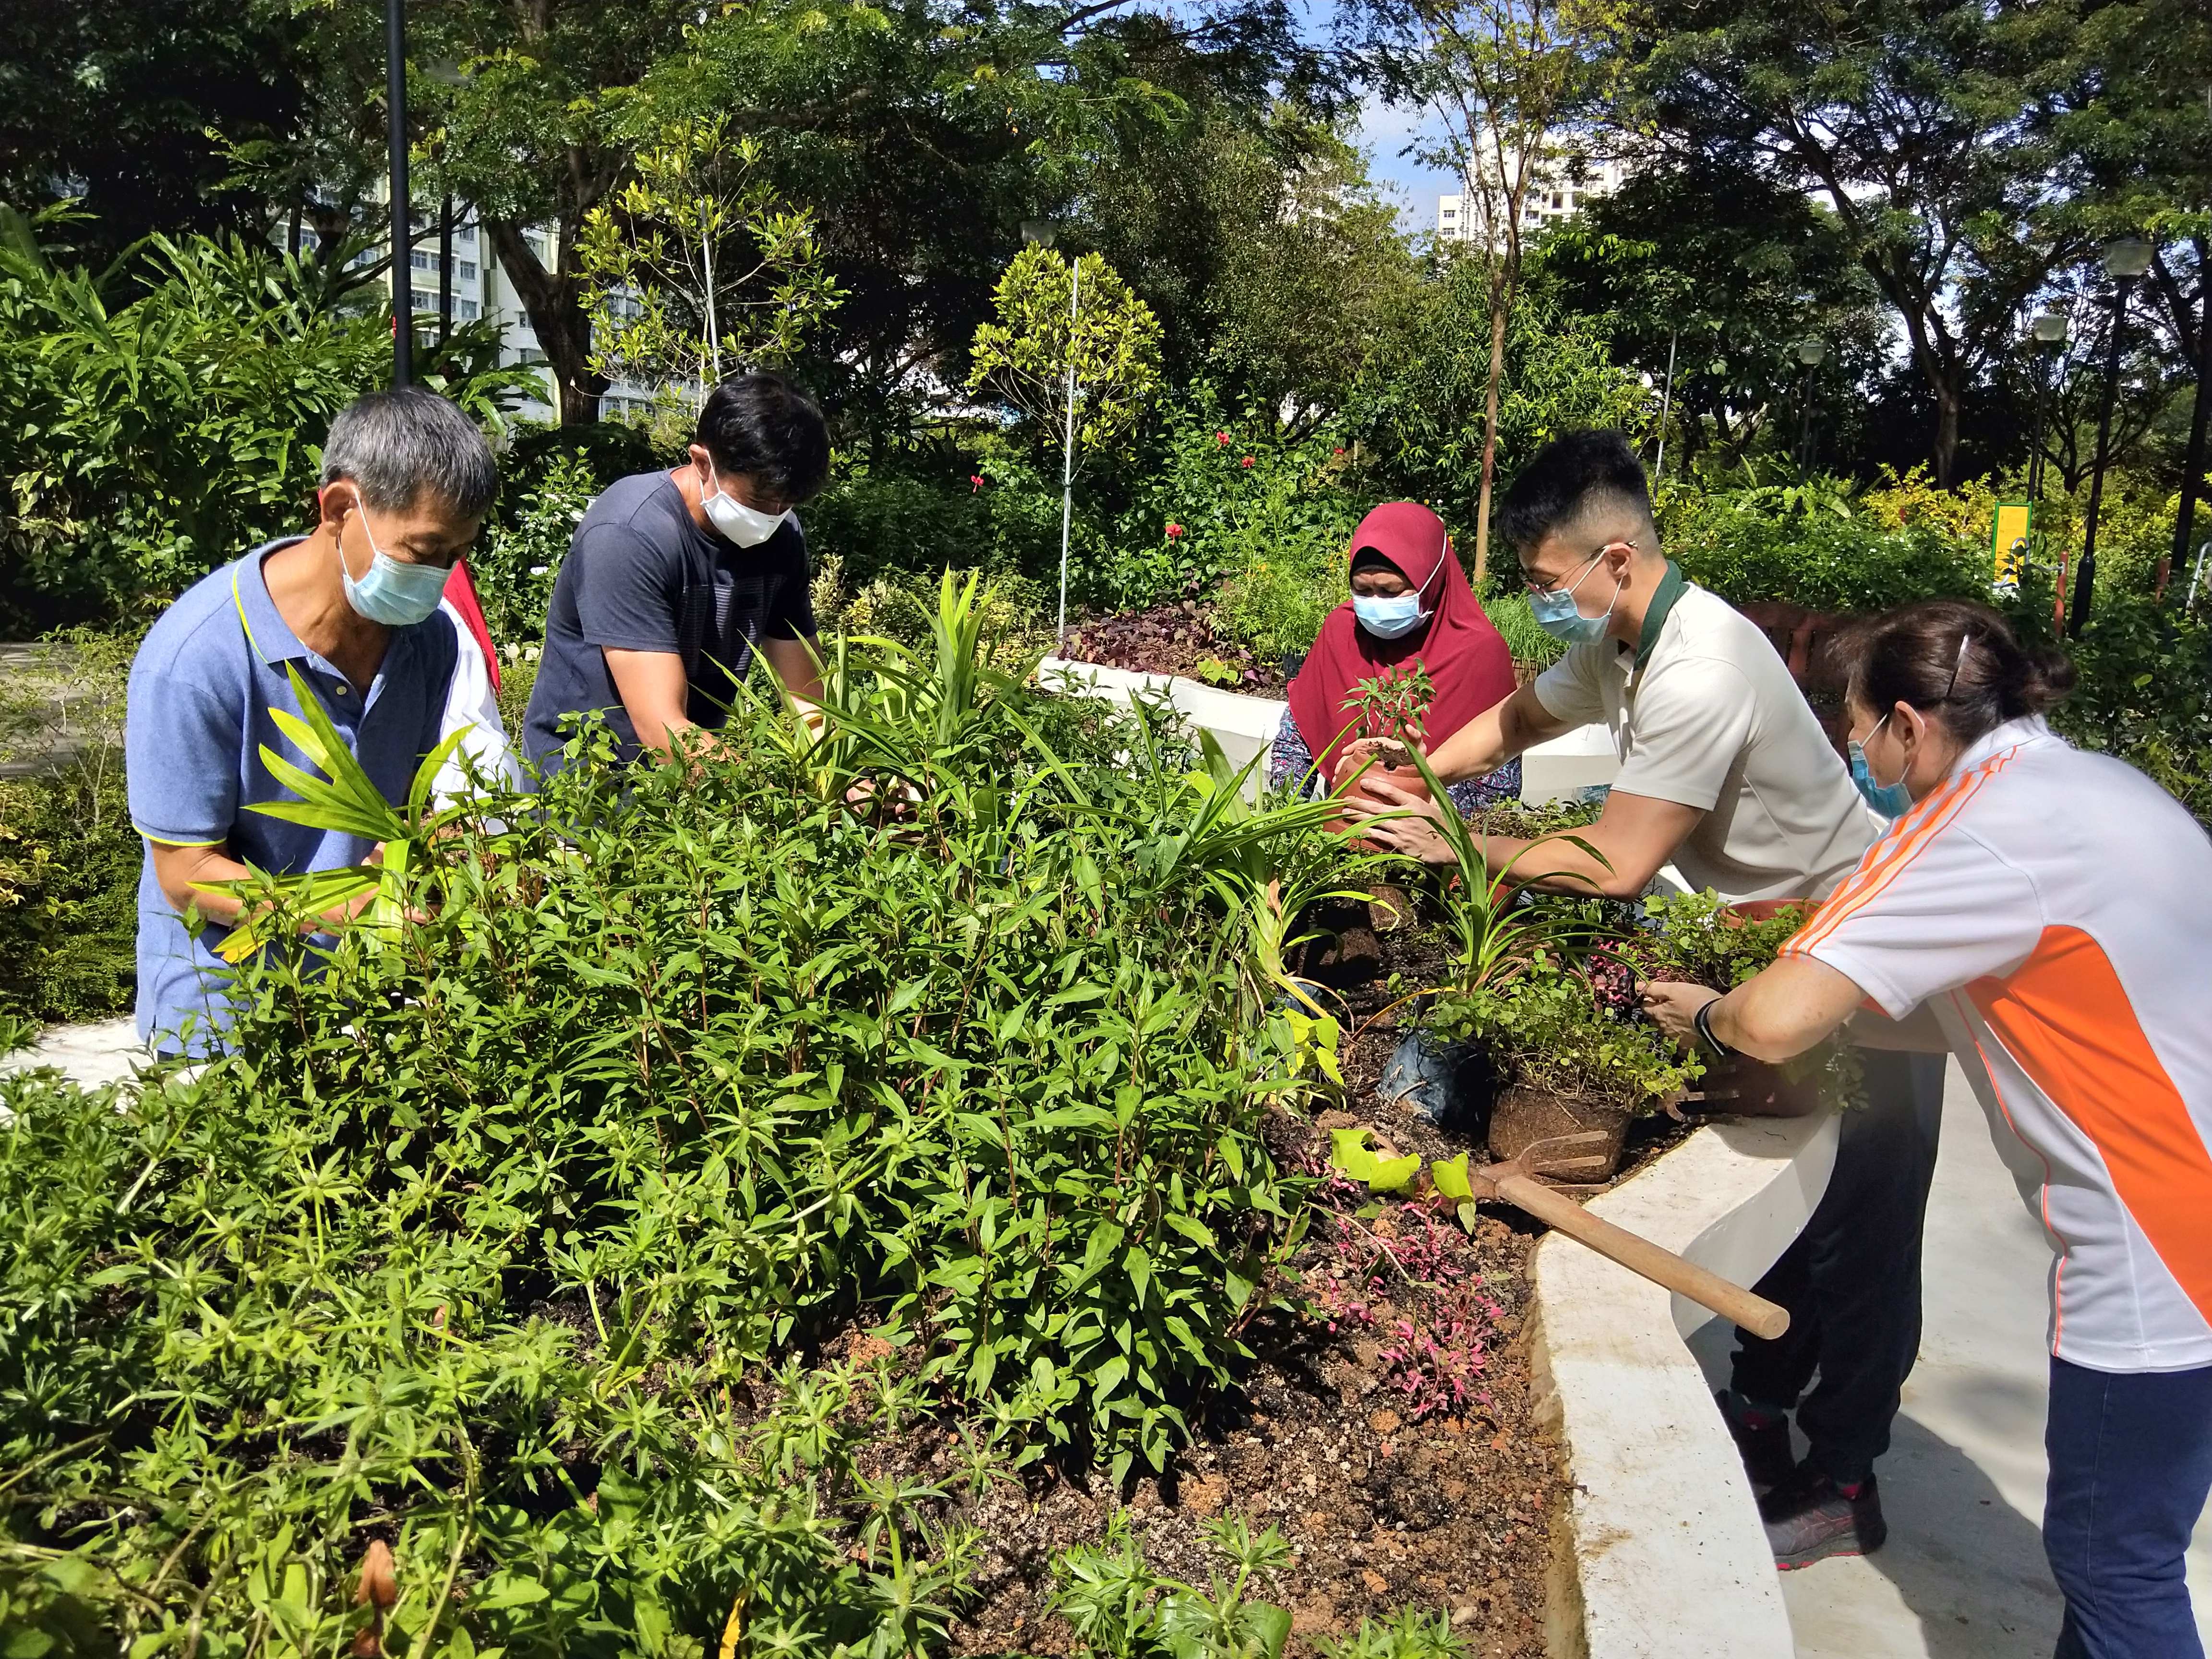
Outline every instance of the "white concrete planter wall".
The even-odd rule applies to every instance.
[[[1212,732],[1233,765],[1239,767],[1270,746],[1288,705],[1281,699],[1229,691],[1188,678],[1151,674],[1048,657],[1039,665],[1039,679],[1048,689],[1127,703],[1134,696],[1164,697],[1197,726]],[[1619,766],[1609,736],[1602,726],[1585,727],[1529,750],[1523,758],[1522,799],[1531,805],[1572,796],[1586,787],[1609,783]],[[1253,793],[1263,780],[1264,764],[1254,773]]]
[[[1547,1652],[1555,1659],[1776,1659],[1796,1650],[1777,1571],[1738,1454],[1685,1338],[1712,1316],[1556,1233],[1540,1243],[1534,1259],[1534,1311],[1529,1339],[1539,1413],[1561,1440],[1568,1487],[1564,1514],[1556,1519],[1554,1571],[1547,1590]],[[1588,1207],[1741,1284],[1753,1284],[1799,1232],[1825,1189],[1835,1156],[1836,1123],[1832,1115],[1796,1120],[1746,1120],[1707,1127]]]

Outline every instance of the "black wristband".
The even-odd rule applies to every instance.
[[[1719,999],[1716,998],[1700,1005],[1693,1014],[1692,1024],[1698,1036],[1717,1057],[1732,1057],[1737,1052],[1717,1038],[1711,1029],[1710,1019],[1711,1011]]]

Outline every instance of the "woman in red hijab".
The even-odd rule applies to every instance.
[[[1346,548],[1351,597],[1328,616],[1299,675],[1288,688],[1289,714],[1279,731],[1268,767],[1270,782],[1326,792],[1343,745],[1361,735],[1356,708],[1359,682],[1425,671],[1436,690],[1421,731],[1425,750],[1510,694],[1516,686],[1509,648],[1486,615],[1462,570],[1440,518],[1419,502],[1396,501],[1377,506],[1359,523]],[[1493,773],[1450,787],[1449,797],[1463,816],[1519,796],[1522,769],[1517,757]]]

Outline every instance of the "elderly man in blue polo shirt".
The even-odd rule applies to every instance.
[[[301,713],[287,668],[296,668],[386,799],[404,802],[417,765],[436,744],[459,647],[454,627],[439,605],[449,569],[472,541],[496,489],[496,465],[481,432],[452,403],[422,389],[366,395],[335,419],[325,447],[314,531],[263,545],[194,585],[154,625],[132,665],[125,725],[131,813],[148,847],[139,890],[137,1027],[157,1051],[204,1056],[218,1049],[230,1021],[218,945],[242,910],[239,899],[200,889],[261,871],[288,875],[360,864],[375,850],[358,837],[298,825],[250,811],[252,805],[291,798],[263,764],[262,746],[308,768],[271,719],[270,708]],[[196,907],[201,926],[189,931],[184,913]]]

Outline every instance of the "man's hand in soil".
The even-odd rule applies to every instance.
[[[1416,796],[1371,772],[1362,781],[1370,800],[1347,799],[1342,807],[1346,817],[1360,824],[1364,836],[1379,845],[1429,865],[1450,866],[1457,861],[1450,845],[1436,827],[1443,811],[1451,810],[1449,804]]]

